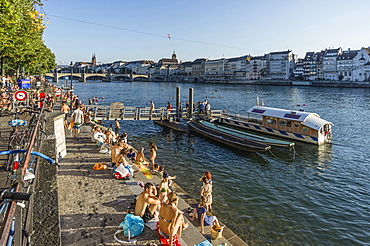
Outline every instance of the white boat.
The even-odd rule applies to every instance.
[[[248,110],[248,116],[233,115],[227,114],[223,114],[219,117],[219,121],[226,124],[251,130],[277,136],[319,145],[326,143],[331,143],[332,139],[332,129],[333,123],[320,118],[319,114],[302,111],[298,111],[275,108],[259,106],[254,106]]]

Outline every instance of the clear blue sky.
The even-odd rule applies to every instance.
[[[72,61],[90,61],[94,52],[99,62],[128,61],[145,59],[157,61],[164,57],[170,57],[174,49],[180,61],[192,61],[198,58],[206,58],[215,59],[223,57],[227,58],[241,56],[246,54],[259,55],[273,51],[292,50],[302,59],[307,51],[319,51],[326,48],[338,47],[355,49],[370,46],[370,33],[367,29],[369,23],[368,10],[370,6],[370,0],[260,0],[256,1],[242,0],[171,0],[104,0],[49,0],[44,2],[43,10],[49,23],[44,33],[45,44],[55,53],[57,63],[68,64]],[[171,34],[171,41],[166,35]]]

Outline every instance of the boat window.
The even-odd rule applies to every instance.
[[[276,118],[272,117],[267,117],[266,120],[267,124],[271,124],[275,125],[276,123]]]
[[[300,127],[300,123],[298,122],[294,122],[294,125],[296,128]]]
[[[325,124],[324,126],[324,130],[325,132],[329,130],[330,129],[330,125],[329,124]]]
[[[280,126],[291,127],[291,121],[283,120],[282,119],[280,120],[279,121]]]
[[[309,128],[305,126],[302,128],[303,133],[304,132],[308,132]]]

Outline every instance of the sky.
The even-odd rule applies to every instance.
[[[366,28],[370,22],[367,11],[370,7],[370,0],[252,0],[155,0],[44,0],[43,5],[39,10],[45,14],[47,22],[43,37],[46,45],[56,56],[56,64],[68,64],[80,61],[90,61],[94,53],[98,62],[107,63],[115,61],[153,60],[157,62],[162,58],[170,58],[174,50],[179,61],[193,61],[198,58],[216,59],[237,57],[249,54],[255,56],[277,51],[291,50],[302,59],[307,51],[319,51],[326,48],[359,49],[370,46],[370,33]]]

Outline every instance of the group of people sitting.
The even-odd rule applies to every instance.
[[[186,223],[182,211],[177,208],[179,199],[174,192],[169,192],[165,201],[161,201],[160,197],[158,195],[158,189],[153,183],[147,182],[144,186],[144,190],[137,198],[135,208],[135,215],[141,217],[145,223],[151,220],[156,217],[160,218],[159,219],[159,231],[164,238],[170,238],[170,245],[173,245],[173,240],[176,234],[181,235],[182,231],[186,229],[190,224]]]
[[[141,217],[146,222],[158,217],[159,221],[159,233],[165,238],[169,238],[170,242],[170,245],[172,245],[175,235],[181,236],[182,231],[186,229],[189,225],[185,221],[183,212],[177,208],[179,199],[175,193],[170,190],[168,183],[170,180],[167,173],[163,171],[163,178],[158,187],[149,182],[144,185],[143,191],[137,198],[135,206],[135,215]],[[201,196],[198,204],[193,209],[189,210],[189,220],[193,221],[198,218],[200,225],[202,234],[205,234],[205,226],[211,225],[215,225],[222,228],[219,223],[218,219],[214,216],[207,215],[207,211],[211,211],[212,195],[212,184],[211,175],[209,172],[205,172],[203,176],[199,179],[204,182],[200,192]]]

